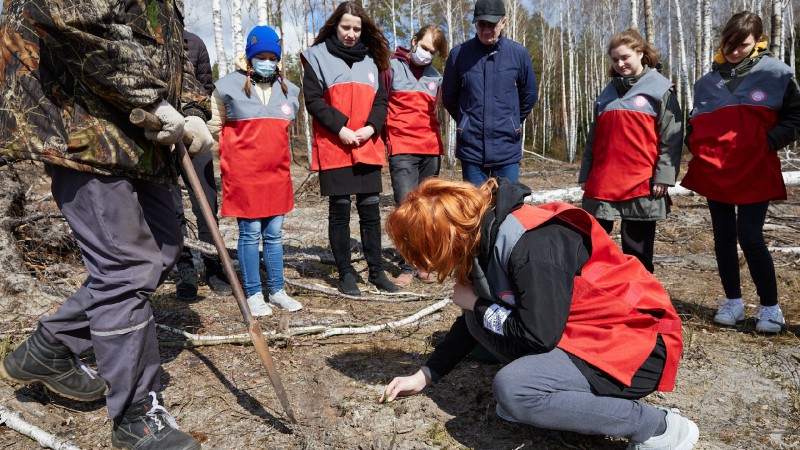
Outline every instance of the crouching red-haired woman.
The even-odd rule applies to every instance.
[[[449,275],[456,277],[453,300],[464,311],[422,368],[414,375],[394,378],[384,392],[386,400],[416,394],[445,375],[479,343],[505,364],[492,382],[499,417],[544,428],[628,438],[632,448],[692,448],[699,436],[697,425],[677,412],[649,405],[638,400],[656,390],[672,391],[682,348],[681,322],[664,288],[637,258],[623,254],[593,217],[585,211],[560,202],[534,207],[523,202],[530,191],[525,185],[503,179],[491,180],[479,188],[467,183],[430,179],[422,183],[388,218],[387,231],[404,259],[419,269],[437,273],[440,283]]]

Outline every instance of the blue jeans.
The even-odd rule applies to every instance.
[[[283,261],[282,224],[284,219],[282,215],[261,219],[248,219],[238,218],[239,233],[238,244],[238,259],[243,279],[243,288],[247,297],[263,291],[259,271],[259,242],[263,237],[264,247],[263,257],[268,276],[267,284],[270,296],[284,289]]]
[[[519,177],[519,163],[514,163],[501,166],[491,167],[485,167],[479,164],[461,161],[462,169],[462,180],[469,182],[479,187],[491,177],[503,177],[513,181],[518,181]]]

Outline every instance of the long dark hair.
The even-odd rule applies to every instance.
[[[389,62],[390,50],[388,41],[381,31],[367,14],[361,5],[353,1],[345,1],[339,5],[333,13],[327,20],[320,30],[313,43],[315,45],[322,43],[329,37],[336,36],[336,28],[341,19],[344,14],[349,14],[357,17],[361,19],[362,26],[361,39],[369,50],[369,53],[380,71],[388,70],[389,66]]]
[[[747,11],[742,11],[732,16],[728,21],[721,32],[720,43],[720,48],[725,54],[738,47],[746,40],[748,36],[752,35],[757,43],[766,40],[767,36],[763,34],[763,26],[762,19],[757,14]]]

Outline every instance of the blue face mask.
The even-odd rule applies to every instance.
[[[261,76],[266,78],[273,74],[277,66],[277,62],[269,60],[263,60],[254,58],[252,61],[253,68],[256,73]]]

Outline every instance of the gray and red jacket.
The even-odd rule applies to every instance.
[[[649,70],[624,95],[619,96],[617,89],[612,82],[603,90],[595,102],[596,120],[592,144],[592,166],[585,183],[584,197],[610,201],[622,201],[650,194],[650,184],[660,153],[658,124],[661,102],[665,95],[672,87],[672,83],[655,70]]]
[[[219,143],[220,166],[222,182],[222,202],[221,215],[229,217],[254,219],[282,215],[292,210],[294,206],[292,181],[290,174],[289,126],[299,108],[299,88],[287,80],[283,80],[289,91],[285,95],[279,81],[274,82],[266,105],[254,91],[249,98],[243,89],[247,77],[242,71],[236,71],[221,78],[216,84],[216,90],[226,108],[226,120],[221,132]]]
[[[712,200],[735,204],[746,204],[787,198],[778,155],[771,147],[767,135],[779,122],[779,112],[782,108],[785,94],[793,76],[792,70],[785,64],[771,57],[762,57],[732,92],[726,85],[720,72],[715,70],[702,77],[695,85],[694,107],[689,120],[692,132],[688,139],[688,146],[693,156],[681,185]]]
[[[398,154],[443,155],[443,144],[440,131],[440,126],[436,113],[436,106],[443,77],[431,64],[423,67],[419,78],[416,77],[406,59],[392,58],[390,62],[390,69],[386,77],[391,81],[391,85],[386,85],[389,92],[389,104],[385,128],[385,137],[389,156]]]
[[[311,47],[301,54],[301,58],[313,71],[323,90],[323,96],[326,103],[348,117],[346,125],[350,130],[358,130],[366,125],[379,87],[379,72],[377,66],[368,54],[363,60],[355,62],[351,68],[341,59],[330,53],[326,47],[325,42]],[[342,145],[338,136],[315,121],[313,125],[314,135],[312,162],[312,170],[326,170],[352,166],[358,163],[386,166],[385,147],[379,133],[375,133],[369,140],[357,147]]]

